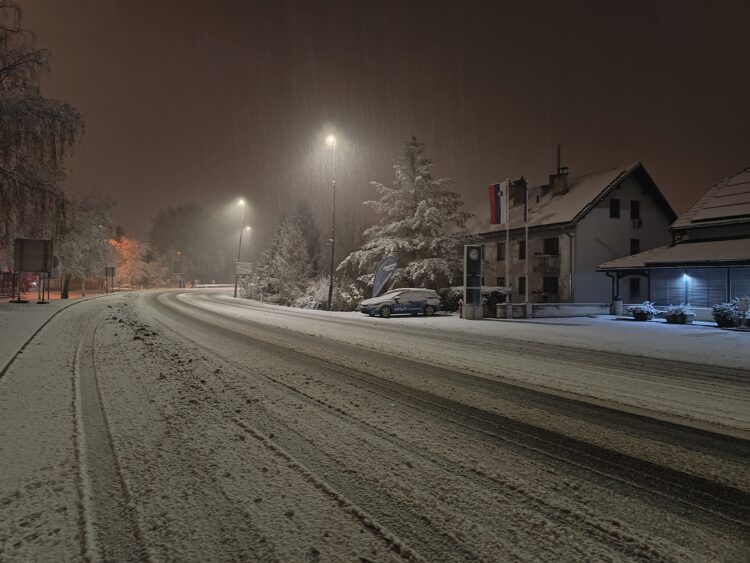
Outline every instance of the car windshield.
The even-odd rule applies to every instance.
[[[403,291],[391,291],[379,296],[382,298],[394,298],[398,297],[403,294]]]

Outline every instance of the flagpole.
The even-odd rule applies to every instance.
[[[526,258],[525,263],[525,276],[526,280],[525,287],[525,302],[529,304],[529,288],[530,284],[529,273],[530,252],[528,242],[528,185],[525,186],[524,218],[525,228],[525,254]]]
[[[510,221],[509,194],[510,183],[509,179],[506,179],[503,204],[505,211],[506,236],[505,251],[505,286],[512,288],[510,277],[510,230],[509,225]],[[512,289],[508,300],[512,302]]]

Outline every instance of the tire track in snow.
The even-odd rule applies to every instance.
[[[94,342],[96,331],[104,319],[105,311],[89,324],[83,334],[75,355],[74,372],[74,410],[76,434],[76,456],[79,467],[79,491],[81,495],[81,536],[83,540],[83,555],[86,560],[129,562],[151,561],[151,557],[147,550],[121,469],[114,446],[97,379]]]
[[[365,320],[327,319],[291,309],[278,306],[259,305],[251,303],[230,302],[210,293],[187,294],[191,299],[202,300],[220,305],[261,311],[283,317],[302,318],[309,321],[322,322],[332,322],[336,324],[388,334],[417,335],[451,344],[459,343],[479,348],[485,351],[492,349],[504,352],[513,352],[520,356],[536,356],[549,358],[565,363],[579,364],[585,361],[587,365],[610,368],[615,364],[636,369],[651,376],[662,378],[673,375],[682,379],[686,376],[695,377],[714,384],[719,380],[726,380],[750,388],[750,378],[744,370],[706,364],[677,362],[672,360],[597,350],[583,347],[569,347],[561,345],[535,342],[505,337],[498,339],[482,334],[471,334],[444,331],[440,329],[432,330],[416,326],[405,329],[400,325],[383,326],[370,323]],[[570,355],[571,349],[584,361],[570,361]]]
[[[239,341],[252,339],[253,343],[272,349],[303,364],[314,365],[323,371],[329,370],[385,392],[388,398],[431,415],[501,440],[511,445],[620,483],[647,493],[646,497],[656,497],[667,507],[676,502],[684,507],[684,515],[695,519],[692,511],[699,511],[714,520],[718,519],[747,533],[750,529],[750,494],[736,489],[583,442],[579,440],[542,429],[392,382],[346,366],[340,366],[278,344],[284,338],[295,337],[304,340],[305,335],[292,331],[259,325],[272,336],[272,341],[259,340],[223,327],[207,323],[227,337]],[[203,313],[245,325],[257,323],[203,309]],[[166,298],[179,308],[189,310],[191,306],[177,300],[177,293],[169,293]],[[199,322],[204,322],[194,316],[163,304],[167,310]],[[466,375],[456,372],[460,378]]]
[[[462,470],[459,475],[481,488],[500,486],[505,497],[512,496],[519,505],[531,506],[538,516],[579,531],[598,541],[617,553],[643,561],[665,560],[663,554],[645,539],[629,532],[618,525],[603,520],[584,510],[575,510],[560,503],[551,502],[507,478],[503,478],[442,456],[392,435],[384,430],[337,407],[267,374],[258,374],[272,383],[303,397],[306,402],[325,407],[329,413],[343,421],[356,424],[411,455],[418,451],[421,457],[439,467],[448,474],[455,475],[457,465]],[[242,373],[247,367],[180,333],[179,337],[205,350]],[[233,391],[236,398],[252,399],[246,390],[226,381],[221,375],[217,375],[225,387]],[[206,385],[198,385],[201,389],[211,394],[218,401],[225,402]],[[292,429],[286,427],[315,448],[316,444]],[[460,540],[448,533],[460,548],[465,549]],[[515,551],[513,546],[507,546],[506,556]],[[393,400],[392,396],[377,394],[382,398]],[[516,552],[517,558],[523,559],[521,553]],[[173,330],[162,323],[167,330]]]

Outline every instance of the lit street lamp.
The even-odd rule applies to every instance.
[[[241,256],[242,237],[244,229],[244,222],[245,200],[241,198],[238,202],[238,204],[241,208],[241,218],[240,227],[239,242],[235,273],[234,297],[237,298],[238,286],[238,280],[237,267],[239,264]]]
[[[331,240],[330,269],[328,300],[328,310],[332,311],[332,303],[334,276],[335,242],[336,197],[336,146],[337,142],[335,136],[329,134],[326,139],[326,144],[332,148],[333,154],[332,190],[333,197],[332,202],[332,217]]]

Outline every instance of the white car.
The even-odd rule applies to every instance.
[[[416,288],[400,288],[388,292],[380,296],[364,300],[360,304],[360,311],[371,316],[378,315],[384,318],[388,318],[393,314],[417,314],[422,313],[428,316],[433,316],[440,306],[440,299],[436,291],[430,289]]]

